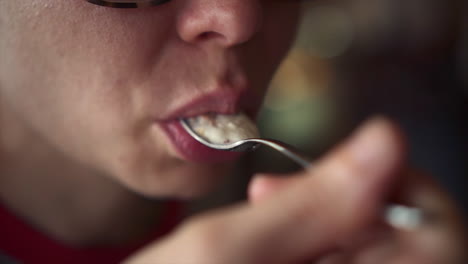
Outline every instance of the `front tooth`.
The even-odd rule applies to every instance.
[[[213,114],[207,115],[203,115],[187,119],[188,123],[197,134],[211,143],[218,144],[227,144],[238,141],[243,139],[259,137],[258,129],[254,123],[246,115],[241,113],[242,114],[230,115]]]

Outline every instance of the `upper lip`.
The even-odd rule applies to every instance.
[[[244,112],[254,120],[262,101],[262,97],[250,89],[245,89],[243,90],[218,90],[200,95],[190,100],[170,113],[165,120],[170,121],[182,118],[187,118],[209,113],[226,114],[235,114],[240,112]]]

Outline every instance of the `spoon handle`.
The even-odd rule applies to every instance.
[[[286,156],[300,165],[305,169],[306,169],[311,165],[311,161],[310,161],[297,151],[296,152],[295,148],[283,142],[276,140],[270,139],[256,138],[254,139],[249,139],[249,141],[259,143],[270,147],[276,150]]]
[[[414,230],[422,225],[425,221],[427,217],[426,212],[419,208],[398,204],[389,204],[384,208],[383,217],[385,222],[394,228],[408,230]],[[252,139],[248,140],[251,141],[268,146],[278,151],[297,163],[305,169],[309,169],[312,167],[312,163],[291,146],[283,142],[270,139]]]

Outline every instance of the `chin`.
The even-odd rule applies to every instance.
[[[166,168],[161,168],[158,170],[141,174],[137,177],[127,175],[118,177],[120,182],[126,187],[132,191],[151,199],[177,199],[186,200],[198,198],[207,194],[218,186],[229,173],[233,166],[233,163],[203,164],[180,162],[178,165],[174,164],[166,164]]]

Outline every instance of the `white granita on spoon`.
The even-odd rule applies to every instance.
[[[227,144],[250,138],[255,138],[259,137],[259,133],[257,127],[251,119],[244,114],[240,113],[240,114],[231,115],[213,114],[206,114],[186,119],[192,129],[200,136],[211,143],[218,144]]]

